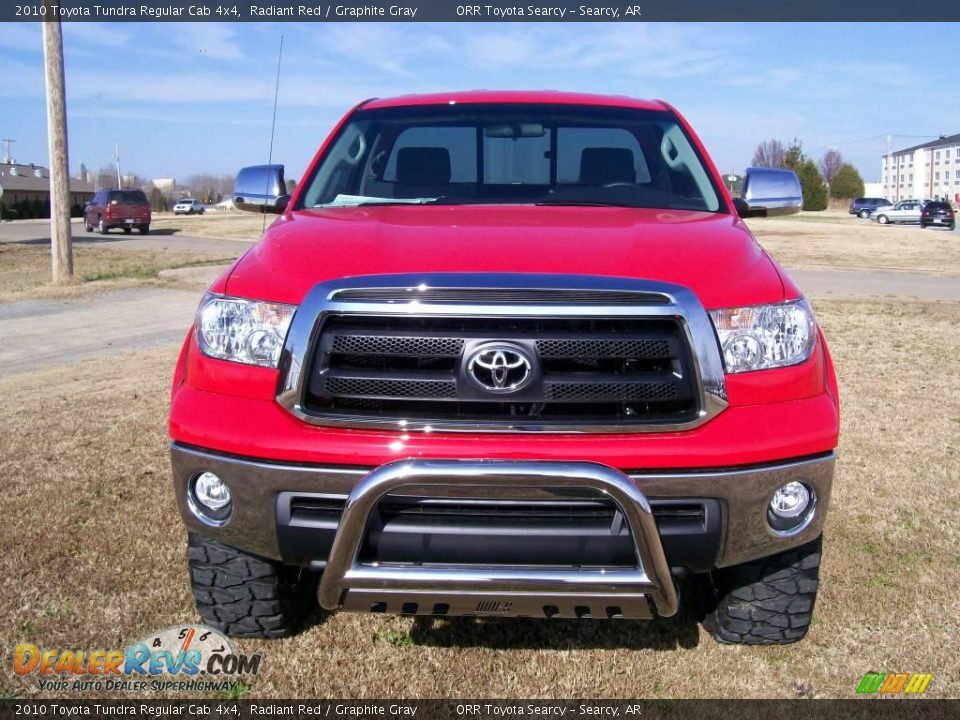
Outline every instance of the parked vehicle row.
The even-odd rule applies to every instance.
[[[879,224],[919,224],[921,228],[932,227],[946,227],[952,230],[956,228],[956,216],[951,204],[945,201],[926,199],[907,199],[894,203],[882,198],[856,198],[851,202],[849,213],[861,218],[874,217]]]

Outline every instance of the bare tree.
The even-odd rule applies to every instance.
[[[824,179],[828,185],[832,183],[837,174],[844,162],[842,154],[838,151],[834,149],[829,149],[824,155],[819,163],[819,168]]]
[[[219,202],[225,197],[229,196],[232,191],[234,179],[232,175],[218,175],[207,173],[201,173],[190,176],[185,183],[191,190],[194,196],[202,202],[208,204],[213,204]]]
[[[760,143],[755,150],[751,164],[755,167],[781,168],[786,166],[787,156],[787,150],[784,145],[780,140],[773,139]]]

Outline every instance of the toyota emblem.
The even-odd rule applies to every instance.
[[[496,343],[490,343],[479,346],[469,357],[466,364],[466,376],[478,386],[489,393],[503,394],[516,392],[526,387],[533,378],[533,364],[529,355],[520,347]]]

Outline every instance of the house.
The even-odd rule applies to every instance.
[[[34,164],[22,164],[11,162],[0,164],[0,206],[4,219],[17,219],[27,217],[49,217],[50,178],[48,169]],[[84,203],[92,199],[94,192],[93,182],[78,178],[69,178],[70,192],[71,214],[75,216],[81,214]]]

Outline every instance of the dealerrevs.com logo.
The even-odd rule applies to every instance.
[[[38,689],[45,691],[185,691],[189,692],[234,691],[239,684],[238,678],[254,676],[260,671],[261,654],[247,655],[237,653],[228,639],[216,630],[204,626],[188,625],[166,628],[120,650],[75,650],[43,649],[31,643],[19,643],[14,652],[14,673],[24,677],[37,675]]]

